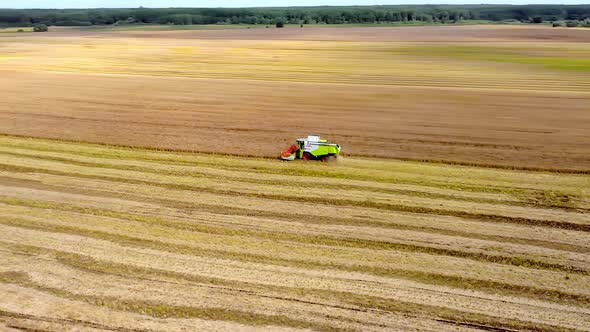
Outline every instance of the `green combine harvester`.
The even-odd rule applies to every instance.
[[[290,148],[282,152],[281,159],[287,161],[291,161],[296,159],[329,161],[337,159],[341,151],[340,145],[326,141],[328,140],[321,139],[319,135],[310,135],[306,138],[301,138],[296,140],[296,144],[291,146]]]

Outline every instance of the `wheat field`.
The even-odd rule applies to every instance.
[[[65,330],[114,331],[251,330],[263,327],[271,330],[364,331],[393,330],[507,330],[556,331],[588,330],[590,326],[590,177],[585,175],[533,172],[378,159],[346,158],[337,164],[284,163],[279,160],[150,150],[2,136],[0,144],[0,328],[61,331]]]

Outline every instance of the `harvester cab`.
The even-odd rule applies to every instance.
[[[296,144],[293,145],[288,149],[282,152],[281,157],[282,160],[290,161],[295,159],[314,160],[328,161],[332,159],[336,159],[339,155],[341,151],[340,145],[326,141],[328,140],[321,139],[319,135],[310,135],[306,138],[300,138],[296,140]]]

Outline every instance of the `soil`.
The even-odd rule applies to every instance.
[[[1,72],[0,80],[0,132],[6,134],[147,147],[217,153],[274,157],[296,139],[314,132],[340,144],[345,155],[436,160],[516,167],[527,167],[564,170],[590,170],[590,94],[580,93],[495,90],[489,89],[435,88],[318,83],[274,82],[239,80],[168,78],[164,77],[46,73]]]

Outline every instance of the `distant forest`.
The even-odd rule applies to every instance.
[[[278,23],[291,24],[361,24],[403,22],[427,22],[452,23],[464,20],[513,21],[540,23],[544,21],[575,21],[590,20],[590,5],[419,5],[415,6],[349,6],[262,8],[174,8],[160,9],[150,8],[114,9],[0,9],[0,26],[29,26],[40,24],[59,26],[79,26],[125,24],[174,24],[178,25],[201,24],[274,24]]]

